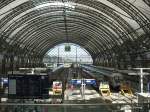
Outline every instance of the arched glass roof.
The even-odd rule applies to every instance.
[[[58,44],[68,42],[74,43],[79,45],[86,49],[93,57],[97,55],[101,55],[107,51],[111,51],[113,52],[121,47],[127,40],[134,41],[138,39],[143,35],[149,34],[150,30],[150,14],[148,13],[150,10],[148,3],[146,5],[146,0],[2,0],[0,3],[0,36],[1,40],[6,46],[9,45],[16,49],[20,49],[24,51],[24,53],[29,54],[31,53],[43,57],[49,49]],[[149,40],[149,36],[144,40]],[[127,46],[131,46],[128,43]]]

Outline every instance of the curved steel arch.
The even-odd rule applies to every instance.
[[[121,32],[121,30],[125,31],[124,35],[129,38],[131,39],[135,39],[135,36],[139,36],[135,32],[128,35],[129,32],[130,34],[130,31],[134,31],[130,25],[126,23],[124,19],[120,17],[116,12],[115,14],[115,10],[104,4],[99,2],[100,1],[83,0],[77,1],[71,0],[71,2],[74,2],[80,4],[86,5],[86,6],[94,8],[110,16],[109,17],[117,20],[118,22],[117,21],[118,26],[123,26],[121,27],[115,27],[118,28]],[[117,6],[128,14],[133,18],[134,18],[137,23],[141,26],[145,25],[148,20],[146,17],[145,18],[141,12],[137,13],[138,10],[128,2],[127,1],[117,0],[107,0],[109,1]],[[91,27],[91,30],[87,32],[88,36],[91,37],[91,34],[95,35],[93,37],[94,40],[91,42],[94,44],[98,43],[95,48],[95,45],[91,46],[88,47],[91,47],[93,49],[98,48],[98,45],[104,45],[103,48],[104,46],[107,50],[107,46],[109,48],[108,44],[107,39],[111,42],[111,41],[114,42],[114,46],[116,42],[116,44],[117,46],[117,42],[119,43],[119,41],[114,41],[112,41],[118,38],[115,36],[110,36],[114,33],[106,28],[104,29],[109,31],[105,34],[109,36],[106,38],[103,37],[105,36],[100,36],[100,39],[104,40],[102,41],[104,42],[96,42],[96,40],[99,40],[98,32],[94,31]],[[28,6],[26,5],[33,2],[31,1],[27,1],[29,2],[26,2],[16,8],[12,9],[15,11],[14,15],[11,15],[12,13],[9,14],[1,20],[5,20],[5,21],[0,23],[1,24],[0,26],[5,26],[10,20],[23,12],[35,7],[32,3]],[[45,31],[45,34],[43,35],[40,34],[35,36],[36,35],[31,35],[29,40],[34,40],[38,35],[39,37],[39,42],[38,39],[37,39],[29,44],[29,45],[34,44],[32,47],[30,46],[26,47],[26,48],[31,50],[32,48],[34,52],[34,50],[37,49],[37,50],[44,46],[42,43],[45,43],[48,37],[45,37],[44,39],[44,35],[47,35]],[[79,29],[81,29],[85,28],[87,29],[86,30],[81,32],[85,33],[84,32],[89,29],[85,26],[87,25],[91,25],[90,27],[94,26],[95,24],[92,23],[96,22],[94,21],[100,19],[98,18],[99,16],[97,15],[93,17],[97,17],[97,19],[92,20],[91,14],[92,10],[88,10],[83,8],[82,11],[80,8],[80,10],[76,8],[76,12],[81,13],[89,12],[91,15],[86,18],[83,19],[83,16],[78,16],[77,14],[71,17],[73,18],[82,17],[83,21],[86,21],[86,23],[90,23],[91,24],[87,24],[82,28],[81,24]],[[4,28],[4,34],[6,38],[5,39],[10,39],[12,38],[7,38],[14,30],[12,28],[17,29],[20,24],[21,27],[22,23],[21,22],[17,23],[19,21],[17,20],[18,21],[14,22],[16,24],[11,24],[7,26],[5,30]],[[24,40],[27,36],[26,32],[24,30],[24,35],[26,35],[22,38],[20,38],[20,36],[21,34],[13,40],[13,38],[10,42],[12,43],[13,46],[13,43],[16,44],[15,40],[19,37],[20,46],[22,44],[20,40]],[[150,27],[146,26],[142,28],[145,32],[149,32],[149,28]],[[99,24],[95,27],[92,28],[98,29],[99,32],[101,32],[101,30],[99,30],[101,24]],[[42,40],[41,47],[40,46],[36,47],[38,45],[35,43],[40,42],[40,40]],[[78,31],[73,27],[71,27],[72,31]],[[28,45],[28,41],[23,41],[24,44]],[[34,29],[31,28],[32,31],[29,33],[37,31],[33,28]],[[21,11],[17,11],[17,9],[21,8],[22,7],[23,7]],[[42,55],[44,52],[44,47],[41,51]],[[114,29],[115,28],[114,26],[113,30],[114,32],[118,32],[118,31]],[[108,28],[112,29],[112,28],[109,24],[108,26],[107,24]],[[48,34],[54,36],[55,36],[52,32]],[[117,33],[119,36],[119,39],[122,39],[122,37],[120,37],[120,34]],[[108,17],[103,21],[107,22],[108,18]],[[78,20],[76,24],[81,22],[81,21]],[[35,11],[36,12],[40,14],[41,14],[41,12]],[[47,43],[47,47],[48,45],[49,44],[54,44],[52,43]],[[79,41],[79,36],[76,41]],[[56,8],[56,10],[61,10],[58,8]],[[68,15],[67,14],[67,19],[69,19]],[[89,20],[88,21],[85,19],[89,18]],[[63,15],[57,15],[61,17]],[[19,19],[23,19],[21,16]],[[63,32],[66,30],[60,30]],[[95,13],[92,15],[97,14],[99,13]],[[28,17],[24,17],[27,19],[27,18],[30,19]],[[138,17],[133,17],[136,15]],[[72,21],[72,23],[74,22],[75,24],[75,21]],[[38,25],[42,25],[41,23]],[[33,26],[36,24],[32,24]],[[88,13],[85,14],[89,15]],[[79,25],[78,26],[76,25],[77,28]],[[57,31],[54,32],[57,33]],[[70,30],[69,34],[71,32]],[[104,51],[105,50],[101,51],[104,52]],[[112,47],[111,45],[110,48]]]
[[[110,26],[109,25],[109,27],[110,27]]]
[[[91,52],[95,52],[94,49],[91,49]],[[46,39],[43,39],[43,43],[44,41],[48,41]],[[83,42],[87,40],[85,39],[82,41]],[[65,42],[65,39],[63,39],[63,42]],[[62,39],[59,38],[59,40],[62,40]],[[48,43],[48,44],[52,44],[52,43]],[[89,40],[87,39],[88,42]],[[33,49],[35,49],[34,47]],[[80,39],[81,40],[82,38]],[[92,46],[90,45],[90,46]],[[86,38],[86,37],[85,37]],[[41,46],[42,47],[42,46]]]
[[[59,37],[58,40],[60,40]],[[63,43],[65,40],[64,38],[64,40]],[[85,38],[84,41],[86,40]],[[49,43],[48,42],[48,44],[49,44]],[[93,50],[92,49],[92,51],[93,51]]]
[[[40,28],[40,30],[41,30],[41,29]],[[56,31],[56,33],[57,33],[57,32]],[[36,39],[36,36],[35,37]]]
[[[150,20],[145,16],[144,15],[140,10],[137,9],[139,8],[137,8],[129,2],[126,0],[122,1],[124,0],[108,0],[108,1],[113,3],[120,8],[126,12],[139,24],[141,28],[143,28],[143,29],[146,33],[149,32],[150,27],[148,27],[146,26],[144,25],[147,24],[147,22],[150,22]],[[144,26],[145,26],[145,27],[142,27]]]
[[[128,14],[141,26],[145,25],[146,20],[147,21],[150,21],[145,15],[132,4],[126,0],[107,0],[111,3],[112,3],[124,11]],[[77,1],[77,3],[81,3],[89,5],[93,5],[94,3],[94,7],[95,5],[98,10],[100,7],[104,7],[105,9],[108,8],[107,10],[111,10],[110,9],[113,11],[115,11],[115,10],[111,8],[106,6],[106,5],[103,4],[103,5],[98,1],[84,0],[79,0],[81,1]],[[149,29],[149,27],[146,29],[147,28],[143,28],[145,31],[146,33]]]
[[[57,22],[57,21],[56,20],[56,22]],[[28,28],[28,27],[27,26],[27,28]],[[115,36],[114,35],[114,37],[115,37]],[[113,38],[112,37],[112,39],[113,39]]]
[[[38,29],[41,30],[41,29],[42,28]],[[46,27],[45,25],[44,27]],[[68,22],[68,24],[69,24],[69,23]],[[53,27],[53,26],[52,25],[52,27]],[[63,26],[62,25],[62,27],[63,27]],[[54,28],[55,28],[55,27],[54,26]]]
[[[13,27],[14,27],[14,26],[13,25]]]
[[[77,44],[85,49],[89,52],[92,58],[95,57],[93,56],[95,55],[90,52],[92,50],[88,50],[89,48],[91,47],[87,45],[87,47],[84,46],[86,45],[78,40],[74,40],[76,41],[71,40],[70,43],[72,43]],[[58,42],[52,45],[47,45],[46,47],[41,54],[42,57],[44,57],[45,53],[49,51],[49,49],[54,47],[55,46],[59,44],[64,43],[64,41],[59,41],[61,42]],[[103,54],[103,53],[102,52],[102,54]]]
[[[123,22],[123,19],[122,20]]]
[[[86,2],[90,3],[90,1],[88,0],[88,1],[84,1],[84,0],[82,0],[82,3],[86,3]],[[23,4],[28,5],[29,4],[29,1]],[[95,0],[94,2],[96,2],[97,4],[100,4],[100,2],[96,2]],[[78,3],[78,1],[75,1],[75,3]],[[18,6],[18,9],[19,7],[23,7],[23,6]],[[31,6],[30,4],[28,7]],[[31,4],[32,2],[30,1]],[[79,2],[80,4],[81,2]],[[112,2],[110,1],[110,2]],[[92,2],[93,2],[93,1]],[[33,7],[33,6],[32,7]],[[31,7],[30,8],[31,8]]]

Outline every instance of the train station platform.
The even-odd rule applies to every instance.
[[[82,95],[80,88],[77,88],[73,90],[66,89],[68,90],[65,90],[65,93],[64,100],[90,100],[100,98],[99,92],[98,94],[97,91],[91,88],[86,88],[84,92],[84,95]]]
[[[137,103],[138,101],[136,96],[126,96],[122,95],[119,93],[113,93],[109,96],[105,96],[104,99],[106,101],[110,101],[110,103]]]

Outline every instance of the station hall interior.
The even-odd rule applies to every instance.
[[[0,112],[79,112],[150,112],[150,0],[0,0]]]

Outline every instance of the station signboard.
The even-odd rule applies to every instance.
[[[38,98],[43,98],[48,97],[48,90],[47,88],[49,87],[48,76],[46,75],[20,75],[16,74],[18,75],[9,75],[8,80],[8,97],[12,99],[26,99],[35,98],[33,99]]]
[[[96,85],[96,80],[94,79],[86,79],[85,82],[85,84]]]
[[[69,45],[65,45],[65,52],[70,52],[71,50],[71,46]]]
[[[71,83],[77,85],[81,85],[83,83],[89,85],[96,85],[96,80],[94,79],[73,79],[72,78]]]

